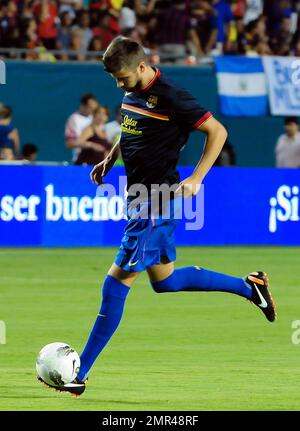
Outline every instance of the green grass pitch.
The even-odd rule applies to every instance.
[[[261,268],[269,273],[273,294],[278,306],[278,321],[270,324],[256,307],[240,297],[223,293],[185,292],[157,295],[152,290],[144,273],[139,277],[129,295],[121,325],[94,366],[86,392],[80,399],[74,399],[68,394],[53,391],[36,382],[35,361],[39,350],[46,344],[56,341],[68,342],[80,352],[99,309],[101,282],[116,253],[115,248],[64,249],[0,249],[1,270],[0,275],[0,319],[6,323],[6,344],[0,344],[0,410],[250,410],[300,410],[300,346],[292,343],[292,322],[300,319],[299,297],[300,283],[300,248],[260,247],[206,247],[178,248],[177,266],[197,265],[239,276]]]

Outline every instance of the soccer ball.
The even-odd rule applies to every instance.
[[[60,386],[72,382],[76,377],[80,368],[80,359],[78,353],[67,344],[60,342],[56,342],[44,346],[38,355],[36,362],[36,368],[38,376],[46,383],[52,386]]]

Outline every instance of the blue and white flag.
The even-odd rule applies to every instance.
[[[235,56],[220,56],[215,58],[215,62],[217,71],[217,77],[219,101],[220,113],[225,116],[240,116],[244,117],[263,116],[267,114],[268,110],[268,100],[266,78],[264,72],[262,61],[260,58],[251,58]]]
[[[263,62],[264,68],[267,78],[271,111],[271,115],[286,116],[300,116],[300,86],[299,75],[300,63],[299,58],[291,57],[273,57],[263,57]]]

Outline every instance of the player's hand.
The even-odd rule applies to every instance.
[[[103,161],[96,165],[94,167],[90,174],[91,181],[95,184],[100,185],[104,184],[103,179],[103,178],[109,171],[113,166],[114,165],[114,161],[112,157],[106,157]]]
[[[184,197],[185,198],[191,197],[196,195],[199,192],[201,185],[202,180],[197,177],[192,175],[181,182],[175,192],[175,193]]]

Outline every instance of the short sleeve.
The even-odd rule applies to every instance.
[[[76,129],[76,125],[74,115],[71,115],[68,120],[65,127],[65,139],[68,140],[76,139],[78,138]]]
[[[212,116],[211,112],[199,105],[197,99],[185,89],[178,88],[173,90],[170,96],[170,113],[171,118],[175,120],[179,124],[190,131],[192,131],[198,128],[208,119]]]

